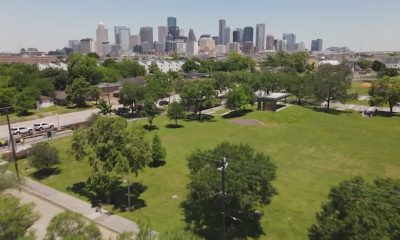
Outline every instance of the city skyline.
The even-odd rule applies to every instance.
[[[228,5],[221,1],[214,1],[206,0],[201,2],[189,1],[184,6],[177,0],[172,0],[167,3],[156,0],[156,4],[140,1],[135,2],[125,1],[120,1],[117,6],[108,4],[104,1],[97,1],[95,5],[85,2],[79,2],[75,0],[60,2],[44,0],[39,4],[24,0],[17,2],[9,0],[4,0],[0,12],[0,32],[5,36],[0,45],[0,52],[15,52],[24,47],[36,47],[45,51],[63,47],[67,45],[68,40],[90,38],[96,39],[96,29],[99,22],[104,22],[109,31],[116,26],[126,26],[131,29],[131,35],[138,35],[141,27],[149,26],[155,28],[167,25],[167,17],[177,17],[177,25],[187,33],[191,27],[197,35],[208,34],[219,36],[218,19],[225,19],[230,29],[243,28],[250,25],[255,31],[257,23],[266,23],[265,35],[271,34],[280,39],[283,33],[292,32],[297,36],[297,42],[304,42],[309,50],[312,39],[324,39],[324,48],[335,46],[347,46],[355,51],[396,50],[400,50],[400,45],[396,40],[400,34],[390,28],[400,19],[395,10],[400,3],[393,0],[386,0],[378,2],[368,0],[360,4],[338,0],[334,2],[323,0],[305,0],[300,2],[296,1],[286,0],[279,2],[250,0],[245,2],[233,1]],[[115,42],[111,32],[109,32],[109,41]],[[158,39],[157,31],[154,31],[153,39]]]

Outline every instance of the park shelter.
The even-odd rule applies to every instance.
[[[274,112],[281,107],[285,105],[286,101],[286,98],[291,94],[287,93],[282,93],[278,92],[272,93],[268,93],[263,91],[259,91],[256,93],[257,101],[257,109],[259,110],[268,111],[272,111]],[[280,102],[284,99],[284,103]]]

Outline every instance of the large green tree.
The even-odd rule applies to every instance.
[[[27,204],[21,204],[19,199],[13,196],[5,194],[7,195],[0,195],[0,239],[5,240],[12,240],[21,239],[28,233],[28,229],[38,220],[39,216],[36,212],[33,211],[34,207],[33,203]]]
[[[160,110],[157,107],[153,100],[154,99],[147,99],[144,104],[144,108],[143,109],[145,113],[151,129],[153,126],[153,121],[156,116],[160,114]]]
[[[387,103],[388,104],[390,109],[390,113],[393,113],[393,108],[399,101],[400,103],[400,78],[391,78],[386,76],[373,82],[371,87],[369,91],[369,95],[371,96],[371,101],[370,99],[371,104],[376,105],[382,105]]]
[[[216,97],[216,93],[214,85],[215,82],[210,80],[203,80],[199,81],[193,81],[186,84],[183,89],[181,95],[182,99],[184,99],[187,109],[192,107],[195,113],[198,113],[198,119],[201,120],[201,113],[202,109],[213,105],[215,101]]]
[[[74,53],[69,56],[68,72],[73,79],[79,78],[83,78],[89,83],[92,85],[98,84],[101,80],[103,77],[97,63],[97,59],[79,54],[75,53]]]
[[[400,181],[391,179],[378,179],[371,183],[367,182],[360,177],[357,177],[350,180],[343,181],[339,186],[332,188],[328,196],[328,200],[322,204],[322,208],[316,217],[316,223],[311,226],[309,230],[309,240],[334,240],[338,239],[345,240],[388,239],[400,239],[400,212],[399,208],[400,200]]]
[[[86,106],[86,100],[89,96],[90,92],[90,85],[86,80],[82,78],[78,78],[73,81],[71,85],[67,86],[65,92],[67,96],[67,100],[70,101],[75,104],[79,107],[83,107]]]
[[[313,94],[317,100],[324,101],[326,102],[326,110],[329,111],[330,107],[330,103],[333,101],[340,101],[345,100],[348,96],[347,92],[351,85],[351,80],[350,76],[351,72],[349,68],[344,65],[338,65],[324,64],[319,66],[316,70],[314,74],[314,85]]]
[[[221,210],[222,201],[224,201],[226,206],[225,214],[227,225],[228,239],[246,239],[246,237],[258,238],[262,231],[260,224],[254,213],[257,208],[263,205],[269,204],[276,191],[272,184],[275,177],[276,166],[270,161],[269,157],[260,152],[256,152],[248,145],[241,144],[237,145],[224,142],[211,150],[204,150],[196,149],[188,158],[188,166],[190,171],[188,188],[189,192],[187,199],[183,204],[185,213],[185,218],[188,226],[192,226],[195,233],[205,236],[208,239],[218,239],[221,235]],[[224,157],[226,160],[225,189],[226,192],[225,197],[221,193],[221,176],[222,164]]]
[[[112,202],[116,189],[120,183],[119,178],[131,173],[137,174],[150,160],[150,146],[143,130],[138,127],[128,127],[127,122],[124,118],[109,116],[99,116],[88,128],[78,131],[73,135],[72,148],[74,155],[77,160],[88,159],[92,172],[88,180],[89,187],[100,199],[104,199],[108,202]]]
[[[75,239],[90,240],[101,240],[102,236],[100,231],[98,227],[93,223],[89,223],[89,225],[82,215],[69,211],[65,211],[54,216],[50,222],[47,228],[47,233],[44,240],[71,240]]]
[[[184,64],[182,66],[182,70],[186,73],[192,72],[199,71],[200,67],[200,63],[199,63],[192,59],[187,59],[189,60],[186,60]]]
[[[166,156],[166,150],[162,145],[161,140],[157,134],[155,134],[153,138],[152,145],[152,149],[151,147],[152,153],[152,159],[153,163],[158,163],[156,162],[164,161]]]

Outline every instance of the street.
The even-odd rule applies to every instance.
[[[63,126],[77,123],[85,121],[89,117],[93,114],[99,113],[99,109],[88,109],[90,110],[85,110],[83,111],[64,114],[51,116],[33,120],[15,123],[11,124],[11,127],[16,127],[23,126],[33,128],[34,123],[46,122],[54,124],[55,127],[60,127],[57,125]],[[8,138],[8,126],[6,125],[1,125],[0,128],[0,139],[4,138]]]

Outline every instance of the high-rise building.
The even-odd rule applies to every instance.
[[[283,40],[286,40],[287,44],[295,44],[296,42],[296,35],[293,33],[284,33],[283,36]]]
[[[141,41],[141,43],[146,42],[152,45],[153,43],[153,28],[151,27],[141,27],[140,29],[140,33],[139,33]]]
[[[217,45],[218,45],[220,41],[220,37],[218,36],[213,36],[212,38],[214,41],[216,46]]]
[[[185,36],[185,32],[183,28],[182,30],[180,27],[179,32],[179,37]]]
[[[275,41],[274,36],[270,35],[267,35],[266,42],[266,50],[275,50],[274,41]]]
[[[179,34],[180,30],[179,32],[179,27],[175,26],[173,27],[169,27],[168,35],[169,34],[171,34],[173,36],[173,40],[174,40],[178,39],[180,35]]]
[[[219,43],[217,44],[222,44],[223,42],[224,28],[225,30],[226,24],[226,20],[224,19],[220,19],[219,22]]]
[[[265,24],[257,24],[256,27],[256,51],[259,52],[265,50]]]
[[[315,39],[317,40],[312,40],[311,46],[311,50],[312,52],[317,51],[322,51],[323,47],[323,40],[321,39]]]
[[[130,45],[132,48],[136,46],[139,46],[141,43],[140,35],[131,35],[130,38]]]
[[[168,27],[166,26],[159,26],[158,29],[158,42],[161,43],[165,43],[166,39],[166,37],[168,34]]]
[[[189,40],[189,42],[187,44],[187,54],[190,55],[197,55],[198,53],[198,45],[197,41],[193,41]]]
[[[205,52],[209,52],[214,50],[215,48],[215,41],[211,38],[201,38],[199,41],[199,51]]]
[[[231,42],[230,36],[231,30],[230,32],[230,27],[225,27],[223,31],[223,38],[222,45],[224,45],[224,47],[227,43]]]
[[[236,31],[233,31],[233,38],[232,42],[239,42],[240,44],[240,32],[238,30],[234,30]]]
[[[123,52],[127,52],[131,51],[130,46],[130,29],[124,26],[116,26],[114,27],[115,37],[115,44],[119,50],[119,51]]]
[[[278,51],[284,51],[288,50],[286,48],[287,44],[286,40],[278,40],[276,46],[277,44],[276,49]]]
[[[196,41],[196,37],[195,36],[194,31],[195,30],[191,29],[189,31],[188,37],[188,41]]]
[[[98,24],[98,28],[96,30],[96,53],[100,56],[101,56],[105,55],[104,46],[104,44],[108,44],[108,30],[103,22],[101,22]]]
[[[79,52],[79,47],[80,41],[78,40],[69,40],[68,43],[68,47],[72,49],[74,53],[75,52]]]
[[[93,39],[89,38],[85,38],[85,39],[80,40],[79,48],[79,52],[83,54],[86,54],[95,52],[95,43]]]
[[[226,50],[226,45],[217,45],[216,48],[216,53],[219,54],[226,54],[227,48]]]
[[[172,27],[177,27],[177,19],[174,17],[168,17],[167,20],[167,25],[168,29]]]
[[[186,54],[187,48],[187,42],[186,44],[183,40],[179,39],[176,42],[176,52],[179,54]]]
[[[254,53],[254,46],[252,42],[248,41],[244,42],[242,44],[242,53],[248,55],[253,55]]]
[[[249,26],[244,28],[243,37],[243,41],[241,42],[249,42],[253,43],[253,35],[254,35],[253,31],[253,27]]]

